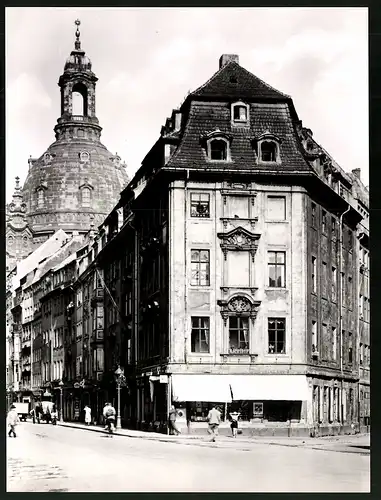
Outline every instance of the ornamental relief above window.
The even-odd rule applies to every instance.
[[[237,316],[250,317],[253,323],[256,319],[261,301],[251,301],[246,297],[242,295],[236,295],[229,300],[220,300],[217,302],[221,309],[221,315],[224,321],[224,324],[226,327],[229,316]]]
[[[220,245],[222,250],[224,254],[225,260],[227,259],[227,251],[249,251],[251,254],[253,262],[258,246],[258,241],[261,235],[252,233],[241,227],[238,227],[226,233],[218,233],[217,235],[222,241]]]

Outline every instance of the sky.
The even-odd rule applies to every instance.
[[[14,177],[18,175],[23,183],[28,172],[28,157],[39,158],[54,140],[53,130],[60,113],[60,92],[57,84],[67,58],[74,47],[75,20],[79,17],[82,47],[92,62],[92,68],[97,77],[96,114],[103,128],[101,142],[113,153],[118,153],[127,164],[127,171],[131,178],[146,154],[160,135],[160,129],[171,112],[181,104],[187,94],[207,81],[218,69],[219,57],[225,53],[237,53],[241,65],[273,87],[291,96],[302,124],[313,131],[314,137],[346,171],[361,167],[361,179],[368,186],[368,11],[364,8],[85,8],[6,7],[6,184],[7,202],[11,198],[15,183]]]

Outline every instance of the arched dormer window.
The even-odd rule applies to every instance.
[[[231,137],[224,133],[218,130],[217,130],[208,134],[202,138],[206,143],[206,152],[207,156],[210,161],[219,161],[223,162],[230,161],[231,156],[230,153],[230,145]]]
[[[249,105],[241,101],[234,103],[231,106],[231,118],[232,124],[234,124],[245,125],[249,123]]]
[[[82,207],[86,208],[90,208],[91,207],[92,195],[93,186],[88,183],[87,179],[86,179],[84,184],[83,184],[79,187],[81,194],[81,203]]]
[[[276,136],[267,131],[265,133],[255,139],[256,150],[257,154],[257,159],[258,163],[281,163],[280,152],[280,146],[281,140]]]
[[[222,139],[214,139],[210,141],[209,145],[210,155],[210,159],[213,160],[226,161],[227,159],[227,151],[228,145],[226,140]]]

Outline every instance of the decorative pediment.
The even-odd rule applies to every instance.
[[[44,191],[48,189],[47,184],[48,183],[44,180],[41,180],[39,185],[37,186],[35,190],[36,192],[42,189],[43,191],[44,189]]]
[[[248,251],[252,253],[253,260],[258,247],[259,234],[254,234],[240,226],[226,233],[218,233],[217,235],[222,241],[220,245],[224,253],[225,261],[227,256],[227,251]]]
[[[80,190],[84,188],[90,188],[88,189],[94,190],[94,187],[88,182],[88,178],[85,178],[84,181],[79,187]]]
[[[225,327],[229,316],[249,316],[253,323],[257,316],[258,310],[261,303],[260,301],[253,301],[243,295],[234,295],[229,301],[223,300],[219,300],[218,304],[221,308],[221,314],[224,320]]]
[[[278,143],[279,145],[282,141],[282,139],[278,136],[268,130],[268,129],[259,135],[253,137],[253,141],[258,142],[266,140],[272,140]]]
[[[199,140],[203,143],[204,143],[212,139],[218,138],[222,138],[227,140],[229,142],[232,140],[233,136],[216,128],[215,130],[207,132],[207,133],[201,135]]]

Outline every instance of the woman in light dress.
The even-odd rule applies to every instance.
[[[85,414],[85,421],[86,425],[90,425],[91,423],[91,409],[90,407],[86,405],[84,408]]]

